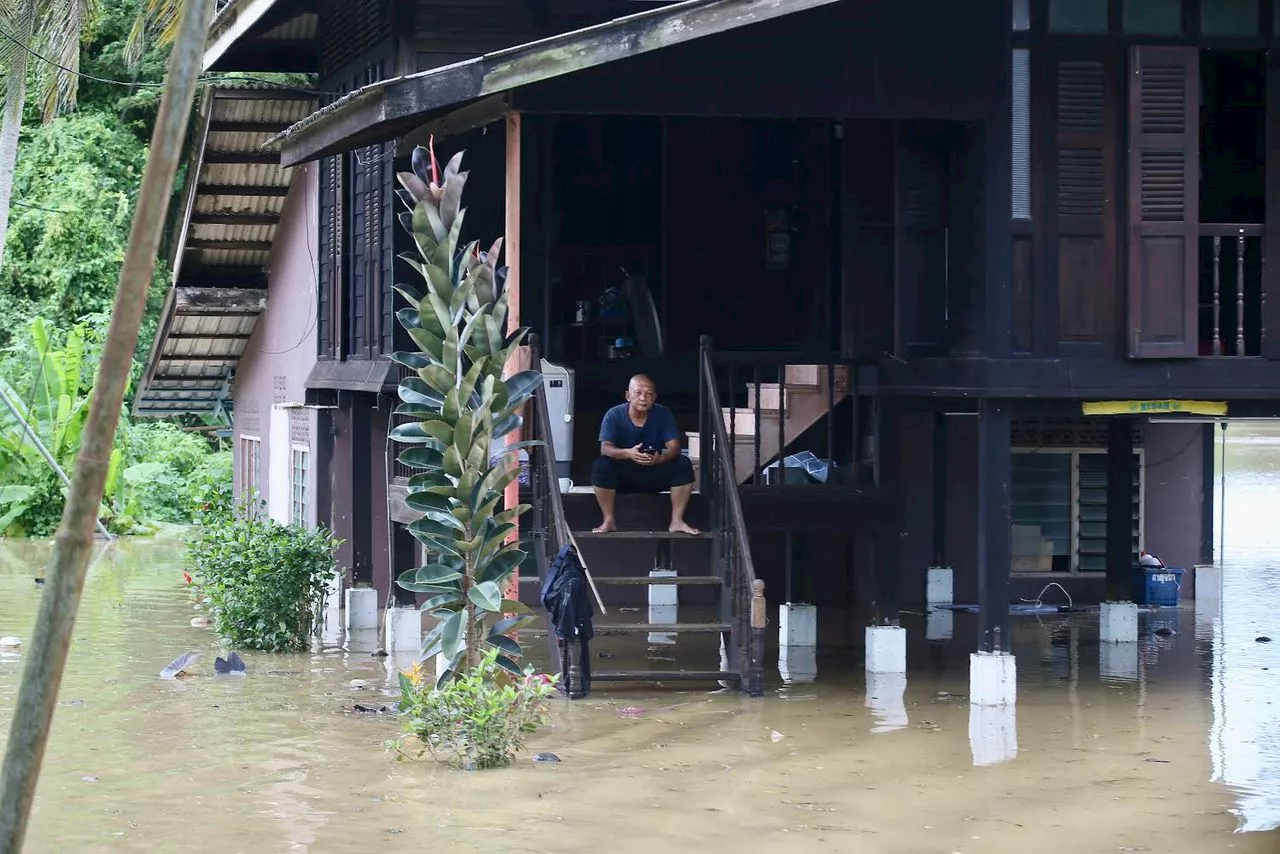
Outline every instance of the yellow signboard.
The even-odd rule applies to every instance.
[[[1176,400],[1145,400],[1143,401],[1100,401],[1083,403],[1083,414],[1096,416],[1121,415],[1187,414],[1192,415],[1222,417],[1227,415],[1228,407],[1227,402]]]

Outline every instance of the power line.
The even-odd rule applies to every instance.
[[[38,52],[3,28],[0,28],[0,36],[13,43],[34,58],[66,73],[88,81],[128,88],[164,88],[165,82],[124,81],[93,75],[70,68]],[[267,84],[284,90],[319,96],[333,96],[338,97],[346,93],[315,90],[281,84],[268,79],[249,76],[211,75],[199,78],[200,83],[217,83],[221,81],[234,80]]]
[[[47,207],[33,203],[25,202],[18,200],[11,200],[11,205],[54,213],[63,214],[69,214],[73,213],[72,211]]]

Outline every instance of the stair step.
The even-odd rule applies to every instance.
[[[688,540],[711,539],[714,533],[705,531],[695,535],[664,530],[643,531],[639,530],[628,530],[605,532],[597,532],[590,530],[572,531],[574,539],[633,540],[653,540],[657,539]]]
[[[616,585],[688,585],[717,585],[722,583],[722,579],[716,576],[700,576],[678,575],[673,577],[653,578],[645,576],[630,576],[596,577],[595,581],[599,585],[611,584]]]
[[[740,674],[721,671],[638,671],[592,672],[592,682],[659,682],[682,681],[740,681]]]
[[[727,623],[633,623],[611,624],[596,623],[593,627],[596,634],[651,633],[709,633],[730,631],[731,625]],[[543,628],[521,629],[522,634],[527,633],[531,635],[545,635],[547,630]]]

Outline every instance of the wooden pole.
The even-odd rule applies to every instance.
[[[520,272],[521,228],[521,115],[513,112],[506,118],[506,151],[504,245],[508,270],[504,286],[508,301],[507,334],[513,333],[521,327]],[[507,370],[508,377],[524,369],[539,367],[527,364],[529,357],[528,347],[522,347],[513,356]],[[509,508],[519,505],[519,478],[507,485],[504,495],[504,505]],[[519,600],[519,568],[512,577],[505,597],[511,600]],[[522,441],[523,429],[518,429],[507,435],[507,445]],[[516,528],[510,535],[508,541],[518,540],[520,523],[518,519],[514,521]],[[512,464],[520,464],[517,456]],[[551,484],[552,488],[559,489],[558,484]]]
[[[77,457],[71,487],[58,532],[9,735],[0,784],[0,853],[13,854],[21,851],[93,544],[93,535],[130,370],[192,105],[208,30],[213,14],[213,0],[187,0],[169,62],[160,106],[142,182],[86,426],[84,443]]]

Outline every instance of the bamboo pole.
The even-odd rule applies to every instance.
[[[40,438],[2,388],[0,388],[0,401],[10,412],[19,423],[27,437],[31,440],[34,446],[50,467],[58,476],[65,486],[70,487],[71,483],[70,479]],[[99,517],[96,526],[99,534],[108,539],[113,538]]]
[[[93,532],[106,481],[110,457],[171,194],[187,128],[213,8],[213,0],[186,0],[167,70],[165,86],[147,160],[85,431],[85,439],[76,461],[71,487],[56,538],[47,582],[32,637],[0,777],[0,854],[16,854],[21,850],[94,540]]]

